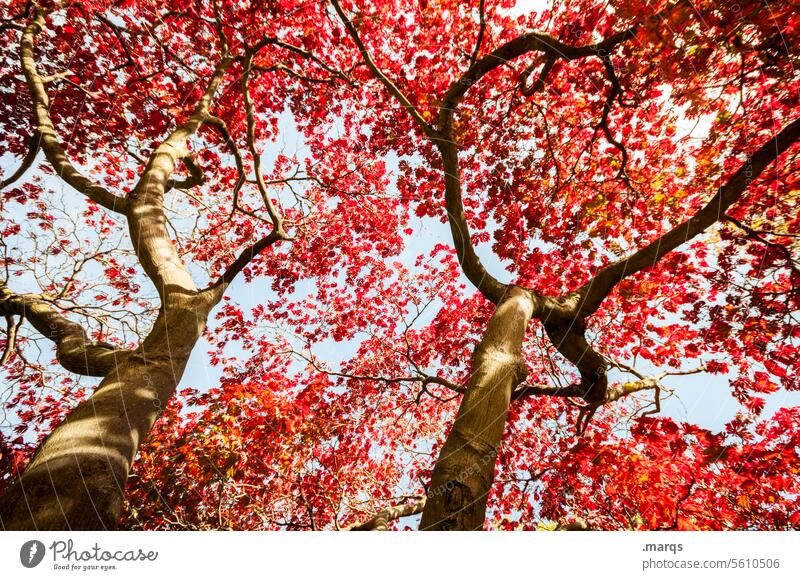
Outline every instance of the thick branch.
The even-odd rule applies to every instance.
[[[542,74],[530,89],[525,88],[529,71],[523,77],[523,92],[531,93],[540,90],[546,76],[557,59],[571,60],[591,56],[598,56],[606,61],[609,50],[635,35],[638,24],[597,43],[578,47],[566,44],[544,33],[532,32],[521,36],[501,46],[476,62],[455,82],[450,86],[443,99],[438,130],[440,134],[433,137],[442,154],[446,179],[446,203],[451,230],[462,267],[468,279],[492,302],[499,303],[507,287],[490,275],[478,258],[470,239],[470,234],[464,213],[456,141],[452,133],[452,124],[456,108],[470,87],[490,72],[507,62],[529,52],[536,51],[543,52],[546,58]]]
[[[605,398],[608,383],[606,372],[606,360],[590,346],[585,337],[585,326],[579,319],[567,322],[544,321],[544,328],[552,343],[560,353],[578,368],[581,378],[581,383],[577,387],[580,396],[590,403],[599,403]]]
[[[186,190],[202,185],[205,181],[205,176],[203,171],[192,156],[187,156],[181,159],[189,172],[189,176],[185,178],[176,180],[177,179],[170,178],[165,186],[165,192],[171,189]]]
[[[209,117],[210,104],[222,81],[232,58],[226,54],[217,65],[202,96],[188,119],[174,130],[154,151],[128,199],[129,205],[128,220],[133,246],[145,272],[154,284],[162,299],[171,291],[186,293],[197,293],[197,288],[181,260],[166,228],[166,219],[163,208],[164,195],[178,160],[190,158],[187,141]]]
[[[578,46],[567,44],[545,33],[533,31],[522,35],[502,45],[473,64],[450,87],[443,98],[442,107],[442,116],[439,127],[443,133],[449,132],[453,114],[455,109],[471,86],[495,69],[514,59],[531,52],[542,52],[548,60],[552,59],[573,60],[593,56],[605,59],[612,49],[627,40],[634,38],[641,23],[635,24],[596,43]],[[656,20],[664,16],[686,0],[678,0],[651,18]]]
[[[444,167],[445,179],[445,203],[454,246],[462,269],[469,280],[487,299],[496,304],[500,302],[508,287],[495,278],[488,272],[478,256],[473,245],[463,205],[460,171],[456,144],[451,141],[438,141]]]
[[[74,167],[60,144],[55,128],[49,114],[50,102],[42,79],[37,72],[34,51],[35,37],[45,26],[45,15],[37,9],[32,19],[23,31],[20,44],[20,55],[23,70],[31,96],[33,112],[40,145],[46,157],[58,176],[75,189],[100,205],[115,212],[125,213],[127,205],[125,199],[117,196],[108,190],[84,176]]]
[[[401,518],[422,513],[426,504],[427,498],[422,496],[414,501],[399,505],[389,507],[379,512],[372,518],[360,524],[355,525],[349,528],[350,531],[384,531],[388,530],[388,524],[392,521]]]
[[[450,86],[443,99],[439,128],[442,133],[449,133],[455,109],[470,88],[487,74],[509,61],[530,52],[542,52],[550,58],[557,58],[571,60],[592,56],[602,56],[624,41],[634,37],[638,23],[595,44],[576,46],[568,45],[545,33],[531,32],[520,36],[502,45],[476,62],[456,81]]]
[[[705,365],[686,371],[665,371],[656,376],[645,377],[634,368],[616,361],[609,361],[612,365],[635,375],[638,380],[622,383],[606,388],[602,398],[591,402],[587,405],[582,406],[576,422],[577,435],[583,434],[597,409],[604,405],[644,390],[654,390],[653,408],[646,411],[639,409],[642,415],[658,414],[661,410],[661,390],[669,390],[664,387],[661,381],[667,376],[684,376],[706,371]],[[578,397],[586,398],[583,394],[585,390],[582,384],[572,384],[566,387],[557,387],[545,385],[534,385],[523,383],[512,392],[512,400],[518,400],[534,395],[573,398]]]
[[[15,293],[2,284],[0,288],[0,315],[16,315],[29,320],[36,330],[55,344],[57,360],[66,370],[77,374],[89,376],[106,376],[120,361],[121,357],[128,355],[129,351],[117,348],[110,344],[89,340],[83,327],[59,314],[50,304],[32,295]]]
[[[29,149],[20,166],[13,174],[6,179],[0,181],[0,190],[4,189],[15,182],[23,176],[27,170],[31,167],[35,160],[40,149],[40,139],[38,131],[35,131],[29,142]]]
[[[565,387],[560,387],[548,385],[536,385],[523,383],[512,393],[512,400],[519,400],[531,396],[546,396],[568,398],[582,398],[585,391],[580,384],[571,384]],[[645,378],[616,385],[607,389],[602,404],[612,402],[639,391],[655,389],[659,385],[658,377],[647,377]]]
[[[538,384],[522,383],[512,393],[512,400],[520,400],[532,396],[547,396],[569,398],[578,398],[582,397],[583,391],[579,384],[571,384],[565,387]]]
[[[523,95],[530,96],[540,91],[544,88],[547,77],[556,63],[557,58],[549,54],[545,60],[542,69],[534,82],[529,87],[528,82],[529,78],[535,67],[539,63],[533,63],[525,70],[521,76],[521,91]]]
[[[527,75],[523,81],[523,92],[535,92],[543,84],[543,80],[557,59],[571,60],[592,56],[607,59],[610,50],[634,36],[639,24],[635,24],[627,29],[617,33],[595,44],[579,46],[568,45],[544,33],[532,32],[516,38],[499,47],[473,64],[447,91],[442,102],[438,131],[432,138],[441,151],[446,178],[446,189],[445,198],[451,230],[462,267],[467,277],[482,293],[485,297],[496,304],[502,299],[507,287],[490,275],[477,256],[471,241],[469,229],[464,215],[456,138],[453,134],[453,118],[457,107],[471,86],[482,79],[485,75],[509,61],[529,52],[538,51],[544,53],[546,59],[542,74],[530,89],[526,89]],[[545,307],[560,307],[550,301],[550,305],[542,303]]]
[[[5,316],[7,324],[6,333],[6,344],[2,355],[0,358],[0,366],[6,365],[16,351],[16,339],[20,328],[24,320],[24,316],[19,316],[15,322],[13,314],[6,314]]]
[[[654,265],[665,255],[704,231],[723,217],[728,209],[738,201],[748,186],[774,161],[800,139],[800,118],[789,124],[774,137],[762,145],[736,172],[717,192],[706,205],[693,216],[629,257],[604,268],[589,281],[572,294],[580,301],[579,315],[584,317],[593,314],[618,282],[629,276]]]

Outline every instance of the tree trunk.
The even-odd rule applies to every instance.
[[[121,356],[117,365],[102,381],[90,398],[72,410],[64,420],[41,444],[28,466],[0,500],[0,527],[9,530],[54,530],[115,529],[121,513],[125,483],[139,446],[174,393],[192,350],[203,330],[212,304],[206,295],[196,294],[169,297],[152,330],[137,350]]]
[[[20,40],[20,58],[32,100],[37,136],[50,164],[65,181],[99,204],[126,217],[136,257],[161,298],[161,310],[150,333],[135,351],[123,353],[88,400],[77,406],[41,444],[27,467],[0,500],[0,529],[114,529],[121,512],[126,480],[139,446],[174,393],[195,344],[203,332],[209,311],[220,299],[230,279],[226,276],[212,288],[199,293],[170,236],[163,208],[164,196],[178,160],[191,158],[187,142],[209,117],[209,107],[233,59],[225,50],[192,114],[153,151],[134,189],[123,199],[83,177],[71,164],[59,142],[49,112],[49,101],[44,82],[36,70],[35,39],[44,27],[49,11],[34,6],[33,15]],[[57,315],[39,306],[39,328],[57,345],[58,359],[67,368],[89,373],[99,366],[76,364],[75,351],[108,365],[108,349],[95,349],[82,329],[58,316],[56,325],[44,326]],[[13,294],[3,288],[0,301],[14,302]],[[241,258],[234,263],[233,277],[245,264]]]
[[[446,440],[435,465],[420,526],[421,530],[481,530],[484,523],[487,498],[493,482],[496,458],[504,429],[512,392],[524,379],[527,373],[521,350],[526,328],[533,314],[534,304],[530,293],[522,288],[509,286],[507,294],[490,319],[485,335],[473,354],[473,370],[452,429]]]

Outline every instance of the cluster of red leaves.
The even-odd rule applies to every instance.
[[[676,529],[680,530],[773,529],[792,529],[800,524],[798,463],[800,459],[800,439],[797,433],[798,409],[780,409],[770,420],[759,423],[749,440],[732,443],[725,436],[665,418],[638,419],[630,437],[614,438],[594,436],[575,443],[561,459],[540,479],[541,495],[533,494],[541,503],[541,514],[544,518],[563,521],[575,518],[601,529]]]

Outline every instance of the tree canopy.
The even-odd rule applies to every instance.
[[[142,528],[147,529],[551,529],[784,529],[800,527],[800,406],[765,413],[766,396],[800,390],[800,262],[800,17],[791,2],[559,0],[548,2],[421,0],[176,0],[54,1],[5,0],[0,10],[0,217],[3,413],[0,429],[0,528],[12,529]],[[741,409],[720,431],[664,415],[661,400],[714,379],[728,384]]]

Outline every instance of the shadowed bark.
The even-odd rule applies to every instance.
[[[16,315],[30,322],[34,328],[46,338],[54,342],[56,349],[56,357],[60,365],[69,371],[81,375],[102,377],[109,373],[130,352],[106,343],[89,340],[83,327],[59,314],[50,304],[38,297],[25,294],[15,294],[0,281],[0,315]]]
[[[64,421],[46,438],[22,474],[0,499],[0,527],[9,530],[35,529],[44,530],[114,529],[121,513],[125,483],[138,447],[174,393],[196,341],[202,333],[211,303],[201,294],[170,298],[151,331],[140,347],[123,358],[106,376],[88,400],[74,408]]]

